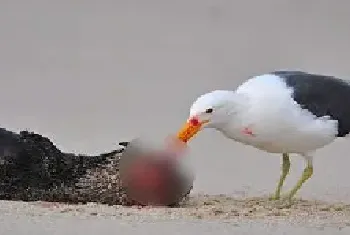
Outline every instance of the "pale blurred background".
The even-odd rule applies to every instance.
[[[302,0],[246,0],[242,1],[224,0],[84,0],[0,0],[0,74],[2,91],[0,95],[0,125],[14,131],[29,129],[50,137],[62,150],[93,154],[115,148],[118,141],[129,140],[144,134],[160,139],[176,131],[187,117],[190,105],[198,95],[216,88],[233,89],[250,76],[278,69],[299,69],[350,78],[350,1]],[[213,131],[205,131],[191,143],[191,153],[196,171],[195,192],[258,196],[273,191],[280,172],[280,158],[233,142]],[[350,155],[350,140],[344,139],[318,152],[315,161],[315,176],[302,188],[301,195],[319,199],[350,200]],[[292,160],[292,173],[287,182],[288,187],[294,184],[304,167],[302,158],[297,157]]]

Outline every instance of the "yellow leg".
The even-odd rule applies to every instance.
[[[281,190],[283,186],[285,180],[289,172],[290,168],[290,162],[289,155],[286,153],[283,154],[282,165],[282,171],[276,190],[274,196],[273,196],[269,199],[273,200],[277,200],[280,199]]]
[[[290,200],[294,197],[297,192],[308,179],[310,179],[313,173],[313,170],[312,161],[308,161],[308,164],[306,168],[305,168],[301,177],[295,186],[290,192],[287,197],[288,200]]]

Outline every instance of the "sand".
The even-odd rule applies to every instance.
[[[327,229],[331,229],[342,231],[350,229],[350,205],[342,203],[331,203],[322,201],[294,199],[293,204],[282,201],[270,201],[267,197],[238,199],[224,195],[192,195],[178,208],[145,207],[131,206],[133,207],[117,206],[109,206],[92,203],[85,205],[73,205],[45,202],[16,202],[2,201],[0,204],[0,213],[3,221],[13,217],[18,219],[25,218],[36,221],[48,221],[51,226],[59,221],[80,220],[92,221],[96,222],[101,220],[113,222],[115,226],[125,224],[135,224],[173,223],[174,225],[186,222],[190,224],[202,223],[208,226],[212,223],[221,224],[226,224],[232,227],[246,226],[248,224],[258,227],[262,224],[266,228],[272,228],[279,225],[295,228],[306,228],[317,231],[323,231]],[[177,234],[176,231],[168,231],[169,234]],[[19,231],[12,227],[15,231]]]
[[[29,203],[30,207],[26,203],[22,203],[23,208],[37,207],[41,213],[65,213],[73,215],[88,216],[116,217],[123,219],[152,220],[188,219],[205,220],[236,220],[249,219],[253,220],[260,219],[274,220],[279,219],[284,219],[293,222],[304,222],[322,220],[330,220],[335,219],[344,226],[350,225],[350,205],[342,203],[330,203],[319,201],[311,201],[296,199],[292,204],[281,201],[271,201],[267,198],[257,198],[237,199],[223,195],[199,195],[190,197],[181,207],[176,208],[144,207],[134,206],[130,207],[118,206],[106,206],[93,203],[86,205],[66,205],[47,202]],[[32,210],[27,213],[36,215]]]
[[[118,141],[126,141],[145,134],[160,139],[177,130],[187,118],[189,105],[197,96],[209,90],[235,87],[252,75],[278,69],[298,69],[350,78],[350,29],[348,25],[350,14],[350,1],[304,0],[229,1],[225,0],[102,0],[98,1],[68,0],[3,0],[0,4],[0,76],[2,89],[0,93],[0,122],[3,127],[16,131],[28,129],[49,137],[62,151],[94,154],[114,149]],[[348,222],[348,206],[350,202],[349,139],[340,140],[316,153],[314,175],[304,186],[297,196],[304,199],[291,208],[283,208],[266,201],[265,195],[273,192],[280,173],[281,157],[269,154],[229,141],[214,131],[205,131],[192,141],[190,155],[195,166],[196,178],[191,201],[187,207],[178,209],[145,209],[109,207],[100,205],[43,207],[42,203],[0,202],[0,234],[14,235],[27,234],[85,234],[170,234],[246,234],[250,235],[291,234],[349,234]],[[291,174],[287,179],[285,191],[296,182],[305,165],[301,158],[293,156]],[[227,196],[194,196],[198,193]],[[227,199],[228,195],[237,199]]]

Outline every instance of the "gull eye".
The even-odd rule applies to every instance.
[[[206,109],[205,113],[209,114],[213,112],[213,109],[211,108],[207,108],[209,109]]]

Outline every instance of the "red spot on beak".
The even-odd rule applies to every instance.
[[[198,119],[199,118],[193,117],[195,118],[192,118],[188,121],[192,124],[190,125],[197,126],[200,124],[200,123]]]

